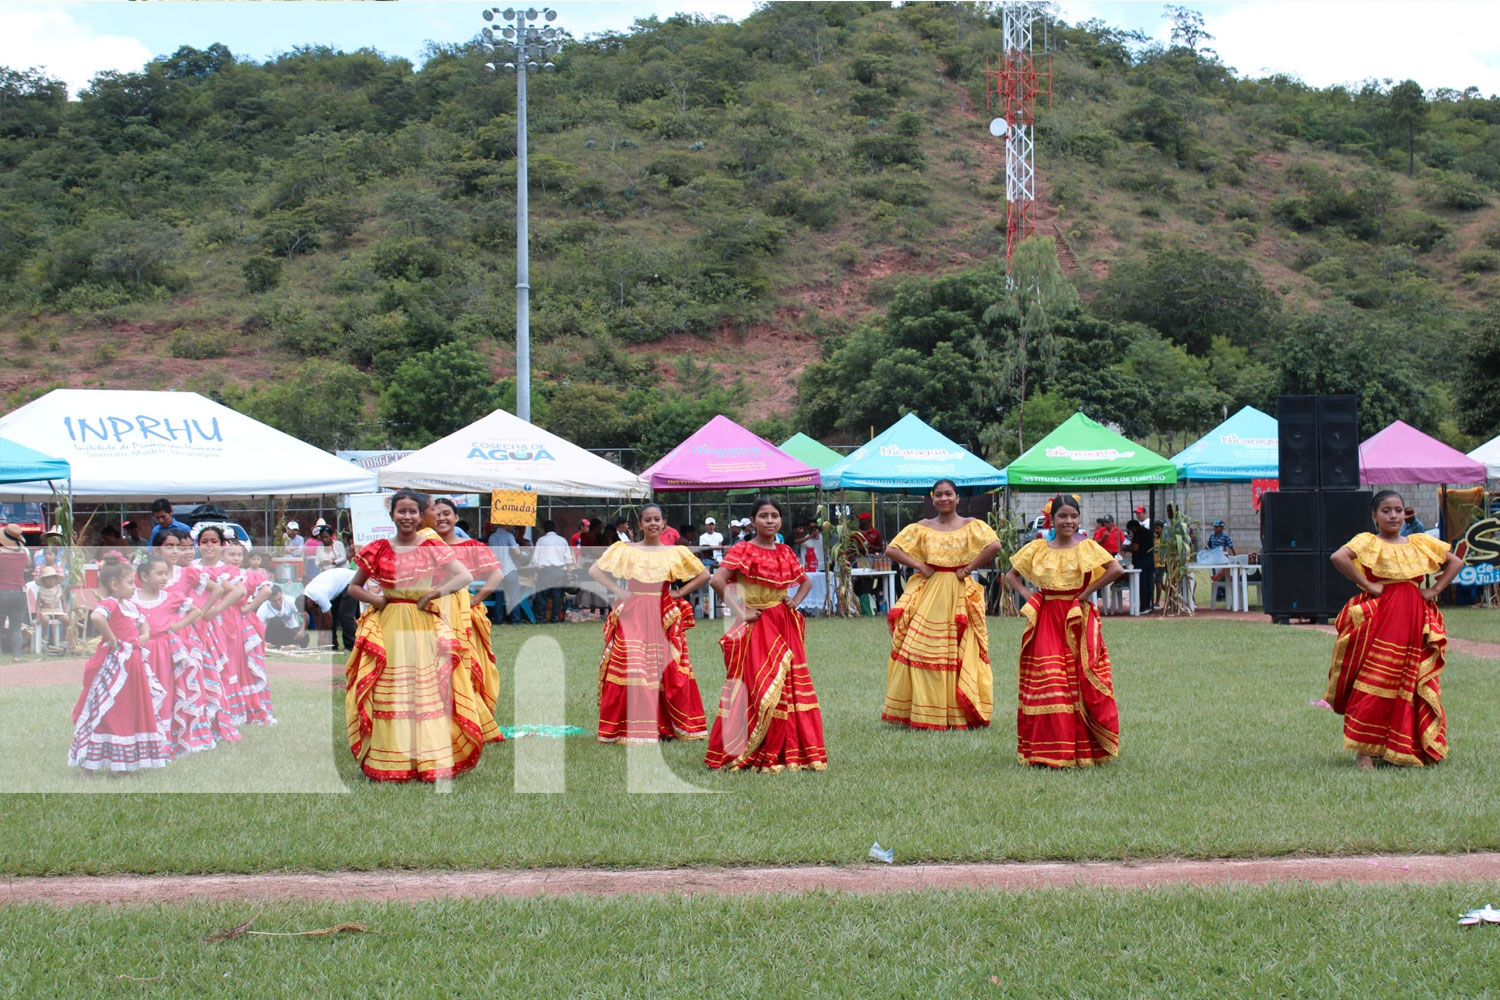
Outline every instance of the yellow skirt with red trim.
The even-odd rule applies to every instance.
[[[1021,611],[1028,622],[1022,638],[1018,667],[1018,759],[1023,763],[1061,767],[1088,767],[1119,754],[1119,723],[1108,653],[1103,640],[1099,613],[1091,602],[1077,600],[1078,592],[1037,592]]]
[[[637,592],[609,614],[604,626],[604,649],[599,668],[598,695],[600,710],[597,739],[602,742],[655,742],[661,739],[702,740],[708,733],[702,700],[690,661],[685,632],[694,622],[691,604],[667,595],[668,584],[662,584],[659,590]]]
[[[972,579],[959,580],[951,570],[937,572],[927,579],[916,573],[908,581],[903,595],[887,615],[893,643],[888,664],[887,691],[881,717],[885,721],[917,728],[948,729],[989,726],[993,709],[993,672],[988,655],[988,637],[982,589]]]
[[[346,665],[346,724],[351,752],[371,780],[399,782],[450,778],[476,766],[484,743],[501,738],[493,717],[476,691],[470,663],[446,613],[447,603],[437,602],[421,612],[413,601],[394,598],[382,610],[369,610],[359,619],[353,651]]]
[[[1378,598],[1362,593],[1348,601],[1336,620],[1337,633],[1326,699],[1336,712],[1344,715],[1344,748],[1400,765],[1422,766],[1439,762],[1448,755],[1445,715],[1441,701],[1440,680],[1447,640],[1444,619],[1435,604],[1424,599],[1414,581],[1390,581]]]
[[[725,657],[726,679],[704,762],[711,769],[729,767],[767,772],[827,769],[827,756],[819,706],[806,661],[804,640],[805,622],[801,614],[782,603],[760,609],[759,618],[730,630],[719,641]]]

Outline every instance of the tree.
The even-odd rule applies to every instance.
[[[1430,394],[1405,359],[1406,335],[1371,328],[1368,320],[1353,312],[1330,311],[1301,318],[1275,353],[1280,394],[1352,394],[1358,397],[1359,434],[1363,439],[1398,419],[1429,432],[1437,430]]]
[[[249,415],[316,447],[332,450],[357,444],[362,436],[360,430],[366,419],[365,400],[372,386],[369,377],[352,366],[342,362],[308,359],[299,366],[291,377],[251,397],[246,408]]]
[[[1170,40],[1173,45],[1181,45],[1196,53],[1200,44],[1206,41],[1212,41],[1215,37],[1205,30],[1203,13],[1182,6],[1169,4],[1164,6],[1163,17],[1172,21]]]
[[[32,138],[54,134],[64,118],[67,106],[67,91],[65,83],[46,76],[40,69],[16,70],[0,65],[0,138]]]
[[[1395,132],[1405,134],[1409,157],[1409,176],[1414,176],[1414,143],[1416,130],[1426,119],[1429,108],[1422,88],[1415,81],[1406,80],[1392,88],[1387,96],[1386,121]]]
[[[1145,260],[1122,260],[1104,282],[1094,307],[1113,319],[1139,322],[1150,326],[1194,354],[1203,355],[1211,349],[1213,336],[1222,335],[1235,345],[1254,346],[1263,342],[1273,330],[1278,304],[1247,262],[1204,251],[1178,247],[1151,251]]]
[[[1457,381],[1458,422],[1463,432],[1487,438],[1500,432],[1500,323],[1492,314],[1485,314],[1475,322],[1473,332],[1462,352],[1463,366]]]
[[[498,404],[492,371],[472,345],[449,343],[406,359],[397,365],[380,397],[379,413],[387,423],[389,439],[400,447],[420,448],[490,413]]]
[[[1000,336],[993,342],[982,340],[975,345],[975,353],[982,365],[981,398],[998,410],[1004,391],[1013,388],[1017,410],[1016,430],[1018,454],[1025,452],[1025,409],[1030,382],[1039,377],[1048,377],[1055,371],[1056,349],[1052,331],[1058,318],[1077,311],[1079,300],[1075,289],[1060,270],[1053,241],[1035,235],[1022,242],[1013,253],[1005,295],[982,314],[985,322],[993,325]]]
[[[625,411],[626,393],[612,387],[582,382],[570,382],[562,385],[553,392],[544,428],[581,447],[588,448],[619,447],[625,442],[634,423]]]

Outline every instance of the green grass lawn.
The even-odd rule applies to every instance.
[[[442,795],[430,787],[369,785],[342,746],[341,692],[281,678],[274,687],[281,726],[151,775],[85,781],[63,767],[73,691],[59,688],[0,689],[0,751],[9,763],[0,788],[104,789],[134,794],[13,794],[0,797],[0,872],[189,872],[497,866],[848,863],[862,860],[873,840],[894,848],[897,862],[1474,850],[1500,848],[1500,662],[1453,654],[1444,682],[1452,757],[1438,769],[1358,772],[1340,746],[1340,718],[1307,703],[1323,694],[1332,637],[1314,630],[1229,621],[1106,620],[1122,720],[1122,758],[1093,771],[1063,772],[1019,767],[1014,757],[1014,658],[1021,624],[992,618],[991,645],[997,680],[996,722],[987,732],[905,732],[880,723],[888,640],[881,620],[809,621],[809,655],[824,714],[831,766],[824,774],[713,774],[702,769],[703,743],[667,744],[662,757],[683,784],[724,794],[628,794],[624,748],[574,736],[564,741],[566,792],[522,795],[513,790],[513,760],[545,740],[517,741],[487,749],[481,766]],[[512,717],[513,661],[523,640],[546,636],[561,643],[567,722],[592,730],[599,632],[595,625],[498,629],[503,688],[501,723],[554,721]],[[705,622],[689,634],[705,703],[713,706],[723,674],[714,625]],[[173,787],[271,787],[319,780],[336,767],[340,793],[156,794]]]
[[[400,1000],[461,997],[927,997],[1069,998],[1298,997],[1499,997],[1500,927],[1458,928],[1456,914],[1496,897],[1498,886],[1488,883],[1427,886],[1280,886],[1141,891],[1074,888],[1012,893],[811,894],[791,897],[486,900],[418,904],[256,905],[237,903],[56,909],[25,905],[0,908],[1,997],[92,997],[354,996]],[[256,930],[297,931],[357,921],[371,932],[320,938],[243,937],[214,944],[204,937],[254,917]]]
[[[1495,643],[1500,643],[1500,610],[1468,606],[1464,607],[1443,607],[1443,613],[1449,637]]]

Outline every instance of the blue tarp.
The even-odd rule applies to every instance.
[[[65,459],[53,458],[4,438],[0,438],[0,483],[10,483],[69,479],[71,475],[70,465]]]
[[[952,479],[961,491],[969,492],[1004,485],[1005,474],[966,450],[929,426],[913,413],[907,415],[869,442],[822,471],[822,482],[824,490],[849,489],[876,492],[926,492],[937,479]]]
[[[1255,407],[1246,406],[1172,459],[1180,478],[1186,480],[1243,481],[1278,477],[1278,421]]]

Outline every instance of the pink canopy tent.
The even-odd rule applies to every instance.
[[[1486,466],[1401,421],[1397,420],[1359,445],[1361,480],[1364,485],[1405,484],[1464,484],[1485,482]]]
[[[819,472],[722,415],[718,415],[641,474],[654,491],[702,491],[762,487],[816,486],[821,484]]]

